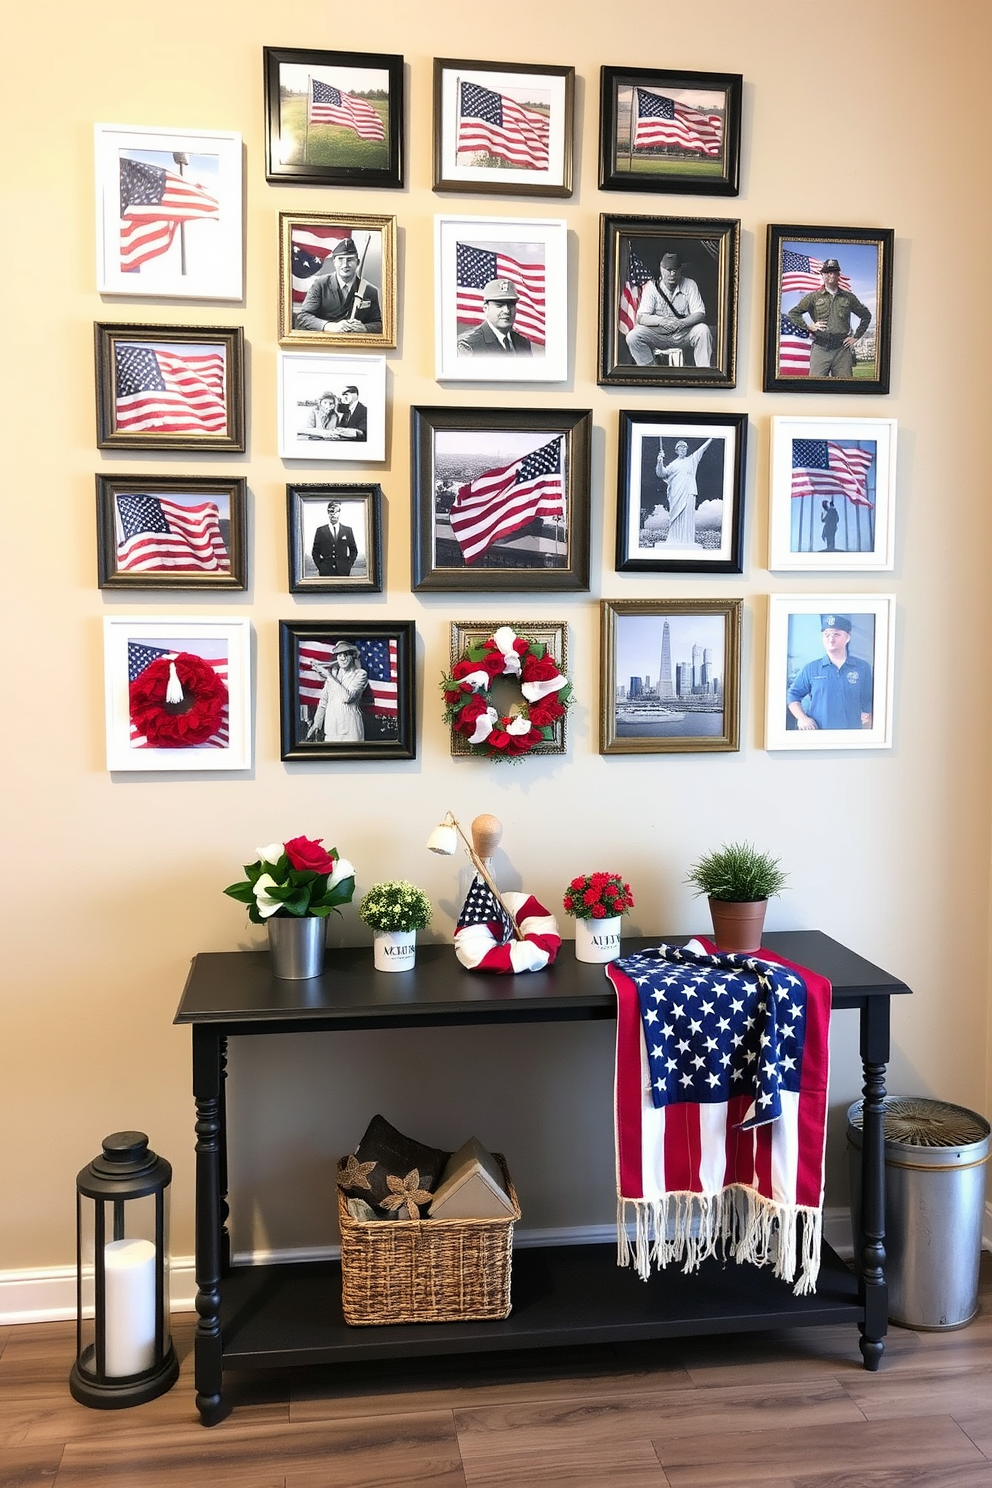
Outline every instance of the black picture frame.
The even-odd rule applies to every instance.
[[[602,214],[600,243],[599,384],[660,387],[735,387],[736,368],[740,222],[735,220]],[[643,326],[635,318],[640,314],[669,313],[669,304],[687,320],[701,313],[705,319],[668,333],[663,327]],[[662,258],[673,254],[681,263],[676,284],[658,285]],[[632,346],[635,331],[639,344]]]
[[[404,60],[401,55],[329,50],[265,47],[263,51],[266,131],[266,179],[271,183],[295,182],[304,184],[399,189],[403,187]],[[350,122],[310,121],[314,82],[323,86],[324,97],[313,100],[317,106]],[[353,73],[363,71],[378,75],[367,79],[372,88],[354,91]],[[302,111],[303,146],[289,126],[300,113],[303,99],[307,99]],[[367,111],[378,115],[384,135],[380,141],[366,131],[375,129]],[[385,101],[380,98],[382,73],[386,75]],[[316,79],[312,69],[324,69],[325,77]],[[337,101],[327,95],[328,88],[338,93]],[[298,85],[307,76],[306,93]],[[311,140],[309,129],[321,131]]]
[[[740,744],[741,646],[743,599],[668,599],[650,600],[601,600],[601,671],[600,754],[632,754],[738,752]]]
[[[848,394],[887,394],[890,389],[890,349],[894,230],[888,229],[770,224],[767,231],[764,356],[764,391],[769,392]],[[830,285],[818,266],[833,259],[840,264],[835,290],[850,292],[861,309],[869,311],[872,319],[866,325],[857,307],[851,305],[845,318],[856,340],[849,367],[840,329],[827,329],[817,335],[809,297]],[[805,335],[789,314],[806,326]]]
[[[507,196],[571,197],[572,193],[575,70],[566,66],[434,58],[433,190]],[[471,153],[482,156],[482,161],[458,159]]]
[[[619,425],[616,567],[617,572],[743,573],[744,496],[748,418],[746,413],[659,412],[652,410],[620,410]],[[672,532],[672,506],[676,506],[677,532]],[[687,445],[684,455],[677,454],[681,442]],[[670,473],[663,477],[658,466]]]
[[[600,189],[631,192],[737,196],[739,189],[743,77],[739,74],[694,72],[602,66],[600,84]]]
[[[507,592],[589,590],[590,486],[592,414],[590,410],[449,407],[412,408],[412,586],[414,591]],[[448,517],[465,489],[461,540]],[[494,476],[487,489],[466,490],[488,475]],[[498,511],[497,504],[514,482],[516,490]],[[551,512],[557,498],[560,517]],[[533,510],[531,520],[518,519]],[[472,522],[473,505],[479,520]]]
[[[381,488],[378,484],[309,484],[287,483],[287,502],[289,589],[291,593],[382,593]],[[340,505],[342,529],[336,543],[320,533],[328,522],[327,506],[334,503]]]
[[[98,587],[111,589],[244,590],[247,586],[246,479],[97,474],[96,483]]]
[[[416,758],[415,683],[416,630],[414,621],[343,621],[329,619],[310,621],[279,621],[281,760],[286,761],[336,760],[410,760]],[[330,673],[322,673],[313,665],[331,667],[333,648],[341,642],[357,651],[361,669],[369,678],[359,694],[342,694],[339,701],[340,740],[307,736],[312,725],[325,726],[320,714],[321,694]]]
[[[102,323],[95,323],[97,446],[102,449],[244,452],[245,446],[244,340],[242,327],[188,327]]]

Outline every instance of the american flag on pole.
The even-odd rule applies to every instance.
[[[792,497],[820,496],[829,497],[844,496],[856,505],[870,507],[874,505],[867,492],[867,475],[875,459],[875,449],[866,450],[854,445],[825,440],[793,439],[792,444]]]
[[[784,377],[789,376],[808,376],[812,343],[812,336],[810,332],[800,330],[785,314],[780,319],[779,348],[779,375]]]
[[[507,279],[513,284],[519,296],[513,328],[533,342],[543,345],[546,339],[545,322],[545,263],[525,263],[503,252],[486,250],[460,241],[456,246],[457,319],[479,325],[484,319],[482,290],[489,281],[498,278]]]
[[[219,218],[219,201],[200,185],[161,167],[122,156],[119,163],[121,232],[120,249],[121,270],[127,272],[138,271],[143,263],[166,252],[171,246],[178,226],[182,223]]]
[[[384,124],[378,112],[365,100],[352,95],[311,76],[308,100],[308,125],[325,124],[341,126],[352,130],[361,138],[371,140],[383,140],[385,136]]]
[[[704,154],[710,157],[719,157],[723,146],[723,120],[720,114],[703,112],[666,96],[638,86],[634,91],[636,107],[634,142],[634,149],[657,146],[676,146],[684,151]]]
[[[318,274],[330,271],[325,269],[325,261],[337,243],[354,235],[349,226],[334,226],[320,227],[298,224],[291,230],[291,255],[292,307],[297,310],[302,305],[311,281]]]
[[[210,501],[187,505],[147,494],[117,494],[117,567],[122,572],[161,572],[166,571],[230,573],[230,560],[221,531],[217,503]]]
[[[362,639],[353,641],[359,653],[361,667],[367,674],[371,699],[370,710],[373,715],[386,719],[398,718],[398,652],[396,638],[388,639]],[[314,661],[328,668],[333,660],[333,648],[337,638],[325,640],[301,640],[299,651],[299,698],[301,705],[316,710],[326,677],[313,666]]]
[[[507,465],[487,471],[459,488],[448,518],[467,565],[474,562],[494,543],[520,529],[539,517],[564,518],[563,457],[563,436],[559,435],[545,445]]]
[[[522,106],[506,96],[475,83],[462,81],[459,86],[459,113],[456,149],[458,153],[491,154],[518,168],[544,170],[549,169],[549,146],[550,124],[548,116],[536,110]]]
[[[661,1266],[680,1260],[688,1272],[722,1249],[740,1261],[774,1265],[775,1274],[795,1283],[797,1294],[815,1290],[820,1254],[829,1055],[828,1038],[831,989],[828,980],[767,953],[723,953],[703,941],[683,947],[663,945],[612,964],[606,970],[617,994],[616,1121],[620,1258],[647,1279],[652,1258]],[[628,1218],[637,1220],[633,1251],[625,1229]]]
[[[782,295],[802,295],[820,290],[822,286],[821,272],[822,260],[787,249],[782,252]],[[852,288],[850,278],[841,272],[838,281],[840,287],[850,292]]]
[[[149,645],[142,642],[128,641],[128,684],[135,682],[152,663],[161,659],[173,661],[183,653],[177,650]],[[225,696],[221,718],[221,722],[217,730],[205,743],[184,746],[188,748],[229,748],[229,702]],[[222,658],[201,658],[211,667],[226,686],[228,682],[228,663],[226,656]],[[131,721],[129,727],[130,734],[129,743],[132,749],[155,748]]]
[[[224,434],[228,429],[225,395],[225,354],[222,345],[215,350],[179,351],[164,346],[152,347],[117,340],[114,345],[116,380],[115,420],[117,431]]]
[[[627,273],[620,297],[618,318],[621,332],[625,334],[634,329],[636,322],[636,315],[644,283],[650,280],[653,276],[634,249],[630,247],[628,255]]]

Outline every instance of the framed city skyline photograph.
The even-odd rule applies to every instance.
[[[381,357],[353,357],[281,351],[278,358],[279,454],[283,459],[317,461],[350,461],[360,463],[385,460],[385,359]]]
[[[100,449],[116,449],[243,452],[245,448],[245,404],[243,328],[95,323],[97,405],[97,444]]]
[[[619,437],[616,566],[618,572],[696,572],[739,573],[743,572],[744,476],[746,465],[747,414],[684,414],[623,410],[619,413]]]
[[[246,482],[244,478],[96,475],[98,554],[98,583],[101,588],[144,589],[245,589],[247,584],[246,541]]]
[[[851,227],[813,227],[772,224],[767,229],[764,390],[806,393],[873,394],[889,393],[894,230]]]
[[[266,130],[266,178],[269,182],[399,189],[403,184],[404,59],[401,55],[343,51],[264,47]]]
[[[625,191],[712,195],[738,195],[739,189],[741,121],[743,79],[740,74],[687,72],[602,66],[600,90],[600,189]]]
[[[733,752],[739,749],[740,667],[743,600],[715,600],[605,600],[601,601],[601,675],[600,754],[708,752]]]
[[[250,621],[208,618],[111,616],[104,619],[105,688],[107,768],[111,771],[182,772],[250,769],[251,764]]]
[[[433,190],[510,195],[572,196],[573,121],[575,73],[572,67],[434,58]]]
[[[599,383],[644,386],[699,387],[735,387],[740,221],[615,215],[602,214],[600,246]]]
[[[378,484],[288,484],[287,489],[289,584],[290,593],[378,593],[382,591],[381,488]]]
[[[243,298],[243,136],[233,132],[95,124],[94,129],[97,288],[102,295],[238,301]]]
[[[590,493],[592,413],[588,410],[415,407],[412,412],[413,590],[492,591],[585,590],[589,587]]]
[[[772,419],[771,494],[769,532],[769,566],[772,570],[833,571],[888,571],[894,566],[894,510],[896,487],[897,420],[778,417]]]
[[[415,685],[416,629],[413,621],[291,621],[279,622],[280,665],[281,757],[283,761],[412,759],[416,758]]]
[[[567,224],[564,220],[437,216],[435,222],[436,377],[440,381],[532,382],[565,380],[568,375],[567,279]]]
[[[375,214],[280,213],[279,338],[283,344],[317,345],[328,349],[395,347],[397,291],[396,248],[396,217]]]
[[[847,749],[891,748],[894,666],[895,595],[886,594],[834,594],[825,595],[773,595],[769,601],[765,749],[812,751]]]

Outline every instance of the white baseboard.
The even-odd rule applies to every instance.
[[[76,1267],[61,1266],[34,1270],[0,1271],[0,1325],[73,1319],[76,1313]],[[614,1224],[541,1229],[516,1229],[513,1244],[520,1249],[567,1244],[609,1244],[615,1239]],[[173,1258],[170,1269],[171,1311],[178,1312],[194,1311],[195,1287],[194,1258],[189,1256]],[[340,1256],[339,1246],[236,1253],[234,1259],[237,1264],[317,1261]],[[841,1207],[824,1209],[824,1238],[843,1259],[854,1256],[849,1209]],[[985,1205],[982,1243],[985,1250],[992,1251],[992,1202]]]

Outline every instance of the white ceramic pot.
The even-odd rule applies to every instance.
[[[577,961],[592,963],[607,963],[617,959],[620,953],[620,942],[621,916],[600,919],[575,919],[575,957]]]
[[[374,934],[374,964],[377,971],[398,972],[410,970],[415,966],[416,938],[416,931],[376,932]]]

